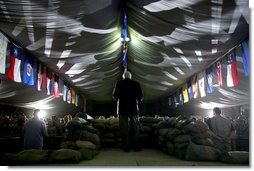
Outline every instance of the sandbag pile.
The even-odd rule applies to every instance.
[[[120,132],[119,125],[119,119],[116,117],[112,116],[108,118],[103,117],[105,116],[100,116],[99,118],[92,121],[94,127],[99,130],[100,133],[99,133],[101,140],[102,147],[119,147],[121,144]]]
[[[170,155],[174,155],[181,159],[187,160],[198,161],[214,161],[218,160],[221,154],[217,148],[215,148],[215,145],[212,140],[211,136],[210,131],[207,124],[201,121],[193,119],[188,118],[181,115],[177,117],[172,117],[165,119],[157,124],[156,133],[159,145],[162,150]]]
[[[156,140],[155,131],[154,131],[158,122],[159,122],[164,119],[162,118],[151,117],[145,116],[143,116],[139,118],[140,128],[140,139],[142,147],[146,147],[153,148],[158,147],[157,141]]]
[[[61,145],[62,150],[76,150],[81,154],[81,158],[86,160],[89,159],[89,160],[93,158],[94,156],[98,154],[99,150],[101,147],[101,140],[99,135],[100,131],[93,127],[92,123],[84,119],[77,116],[75,116],[67,125],[67,131],[65,135],[64,140]]]

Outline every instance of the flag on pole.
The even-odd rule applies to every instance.
[[[235,52],[233,52],[228,55],[227,56],[227,87],[232,87],[238,85],[240,82],[238,75],[237,68],[237,63],[236,59]]]
[[[68,86],[67,87],[66,83],[64,83],[63,88],[63,101],[66,101],[67,100],[67,96]]]
[[[213,74],[214,76],[213,71],[213,67],[211,67],[207,69],[206,72],[206,92],[209,93],[213,93],[214,89],[214,78]]]
[[[183,92],[181,87],[178,91],[179,105],[183,105],[184,101],[183,96]]]
[[[184,103],[187,103],[189,101],[188,92],[188,87],[186,82],[183,86],[183,95]]]
[[[223,80],[222,69],[222,65],[220,61],[218,61],[217,63],[216,61],[215,68],[215,81],[214,86],[222,86],[223,84]]]
[[[10,58],[10,67],[9,71],[7,75],[8,78],[16,82],[21,82],[21,76],[20,72],[21,62],[21,52],[20,48],[19,48],[13,44],[11,45]]]
[[[51,95],[51,90],[52,92],[51,88],[52,90],[52,74],[47,68],[46,73],[46,89],[47,95]]]
[[[188,95],[189,101],[192,100],[193,96],[192,83],[190,79],[187,83],[188,91]]]
[[[34,85],[34,68],[33,59],[28,57],[29,56],[25,56],[24,64],[23,73],[23,82],[28,85]]]
[[[250,66],[249,57],[249,49],[248,40],[245,40],[244,43],[243,41],[241,45],[242,49],[243,65],[244,66],[245,76],[249,76],[249,64]]]
[[[43,77],[43,68],[44,68],[41,63],[38,63],[37,68],[37,74],[36,87],[37,91],[42,91]]]
[[[71,91],[71,97],[72,95],[71,102],[73,104],[75,104],[76,94],[75,90],[72,88]]]
[[[176,107],[177,109],[177,104],[178,104],[177,100],[177,96],[175,92],[172,96],[171,94],[171,107],[175,109]]]
[[[76,94],[75,105],[77,107],[79,102],[79,98],[78,94]]]
[[[60,97],[59,84],[59,76],[55,74],[54,75],[54,85],[53,83],[54,92],[53,90],[54,96],[55,98],[59,98]]]
[[[67,93],[67,103],[70,104],[71,104],[72,97],[71,96],[71,89],[73,88],[69,87],[68,86]]]
[[[6,54],[8,42],[8,40],[0,31],[0,73],[5,74],[6,64]]]
[[[200,97],[205,97],[206,96],[205,89],[205,81],[204,74],[205,76],[204,72],[202,72],[198,74],[198,83],[200,95]]]
[[[198,96],[198,84],[197,75],[195,75],[192,79],[192,85],[193,97],[195,100]]]

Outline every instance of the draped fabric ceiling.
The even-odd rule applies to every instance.
[[[133,78],[139,82],[143,88],[146,101],[152,101],[169,96],[194,75],[208,67],[214,62],[236,47],[249,36],[249,5],[247,0],[130,0],[126,1],[116,0],[66,0],[62,1],[56,0],[5,0],[0,2],[0,30],[9,38],[10,42],[13,41],[32,57],[43,63],[46,67],[59,74],[61,78],[74,87],[89,100],[105,103],[112,102],[112,93],[115,83],[120,79],[123,72],[122,61],[122,45],[120,39],[123,20],[123,10],[125,5],[127,12],[128,32],[131,40],[128,45],[128,70],[132,72]],[[53,106],[62,103],[55,99],[21,83],[15,83],[9,80],[3,75],[0,91],[0,101],[27,107],[32,103],[36,106],[39,101]],[[219,95],[220,99],[215,99],[217,103],[232,105],[240,102],[244,104],[249,101],[249,85],[248,78],[244,77],[241,56],[241,52],[238,52],[239,67],[238,71],[242,79],[241,88],[219,88],[213,96]],[[232,94],[237,96],[236,100]]]

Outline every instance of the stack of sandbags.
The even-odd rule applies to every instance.
[[[99,133],[101,140],[101,146],[104,147],[119,147],[121,143],[120,132],[119,123],[119,119],[113,116],[106,118],[104,116],[100,116],[99,118],[92,121],[94,127],[99,130],[100,134]]]
[[[156,126],[158,122],[159,122],[164,118],[153,117],[147,116],[143,116],[139,118],[140,128],[140,140],[143,147],[157,147],[158,145],[155,136],[155,131],[154,131]]]
[[[47,163],[48,161],[48,159],[50,152],[49,150],[30,149],[28,150],[24,150],[18,153],[17,156],[17,160],[20,165],[35,164]]]
[[[81,153],[79,151],[70,149],[60,149],[58,150],[54,150],[49,153],[48,162],[51,163],[76,163],[82,160],[83,159]]]
[[[220,154],[217,148],[216,149],[211,137],[211,132],[209,129],[207,124],[201,121],[192,119],[183,116],[174,117],[168,118],[158,123],[157,126],[156,134],[158,138],[158,143],[161,149],[171,155],[175,155],[181,159],[201,161],[213,161],[218,160]],[[197,157],[193,150],[195,149],[203,150],[201,155]]]
[[[65,141],[61,143],[61,148],[63,149],[76,150],[80,152],[83,159],[88,160],[86,159],[91,159],[96,155],[97,155],[101,146],[101,139],[99,135],[100,131],[93,127],[92,123],[88,122],[90,121],[79,122],[84,120],[83,118],[75,117],[76,118],[73,123],[66,129],[71,130],[71,137],[73,138],[65,138]],[[70,134],[67,134],[67,137],[70,136]],[[74,130],[73,125],[75,125],[75,128]],[[76,124],[77,125],[79,125],[77,128]]]

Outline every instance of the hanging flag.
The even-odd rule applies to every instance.
[[[67,98],[67,94],[68,86],[67,87],[66,83],[64,83],[63,88],[63,101],[64,101],[68,100],[65,98]]]
[[[75,104],[76,94],[74,89],[72,87],[71,92],[71,97],[72,95],[71,102],[73,104]]]
[[[187,86],[188,90],[187,88],[188,92],[188,97],[189,101],[192,100],[193,96],[192,92],[193,93],[192,87],[192,83],[190,79],[187,83]]]
[[[47,95],[51,95],[51,90],[52,92],[51,88],[52,90],[52,74],[47,68],[46,73],[46,89]]]
[[[241,45],[242,49],[243,64],[244,68],[245,76],[249,76],[249,64],[250,66],[249,57],[249,49],[248,40],[245,40],[244,43],[243,41]]]
[[[197,75],[195,75],[192,79],[192,85],[193,97],[195,100],[198,96],[198,86]]]
[[[205,76],[204,72],[202,72],[198,74],[198,88],[199,86],[200,97],[205,97],[206,96],[205,89],[205,81],[204,74]]]
[[[5,74],[6,64],[6,54],[8,42],[8,40],[0,31],[0,73]]]
[[[222,69],[222,65],[220,61],[216,62],[214,69],[215,67],[215,77],[214,86],[216,87],[224,85],[223,84],[223,80]]]
[[[70,104],[72,100],[71,91],[71,87],[68,87],[67,92],[67,103]]]
[[[169,97],[168,102],[169,106],[172,106],[172,97]]]
[[[13,44],[11,45],[10,58],[10,67],[9,71],[7,75],[8,78],[16,82],[21,82],[20,65],[21,67],[21,50]]]
[[[237,68],[237,63],[236,59],[235,52],[233,52],[228,55],[227,56],[227,87],[232,87],[238,85],[240,82],[238,75]]]
[[[187,103],[189,101],[188,92],[188,87],[186,82],[183,86],[183,95],[184,103]]]
[[[79,102],[79,98],[78,94],[76,94],[75,105],[77,107]]]
[[[178,104],[177,100],[177,96],[175,92],[172,96],[171,94],[171,107],[175,109],[175,107],[176,109]]]
[[[59,75],[58,77],[55,73],[54,76],[54,82],[53,86],[54,90],[53,88],[54,97],[56,98],[59,98],[60,97],[59,84]]]
[[[207,69],[206,72],[206,80],[205,78],[206,82],[206,92],[209,93],[213,93],[214,89],[214,78],[213,67],[211,67]]]
[[[42,91],[43,77],[43,67],[41,63],[38,63],[37,68],[37,73],[36,88],[37,91]]]
[[[34,85],[34,70],[33,59],[26,56],[25,57],[24,63],[23,74],[23,82],[28,85]]]
[[[179,105],[183,105],[184,101],[183,96],[183,92],[181,87],[178,91]]]

